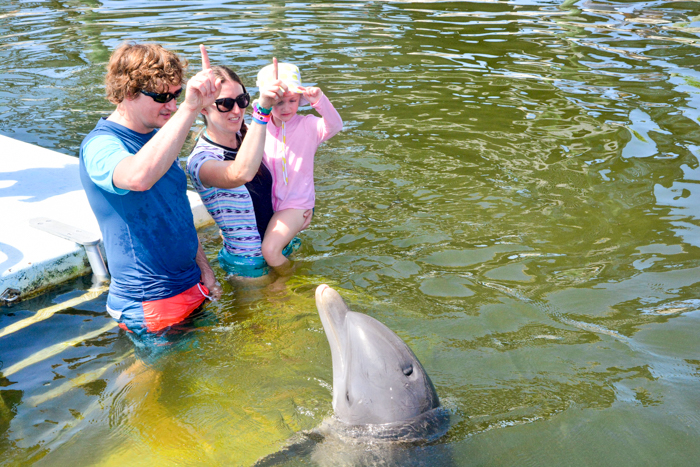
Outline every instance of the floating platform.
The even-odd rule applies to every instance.
[[[3,149],[0,153],[0,296],[9,288],[19,292],[19,298],[38,293],[47,288],[90,272],[90,265],[85,248],[76,242],[52,234],[40,229],[49,220],[58,226],[66,225],[74,228],[78,242],[86,236],[101,240],[100,230],[81,184],[79,175],[78,158],[53,151],[0,135],[0,145]],[[203,227],[214,222],[196,193],[188,190],[188,196],[197,228]]]

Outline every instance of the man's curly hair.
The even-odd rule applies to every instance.
[[[129,98],[135,98],[141,90],[152,92],[168,92],[169,85],[177,85],[183,82],[185,71],[188,64],[186,60],[167,50],[158,44],[140,44],[128,42],[123,44],[114,51],[107,66],[107,74],[105,78],[107,99],[114,104],[118,104]]]

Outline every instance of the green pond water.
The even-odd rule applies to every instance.
[[[317,207],[296,258],[297,270],[287,284],[257,285],[224,282],[224,299],[208,305],[197,330],[157,358],[147,357],[117,328],[93,335],[109,323],[103,296],[63,310],[51,318],[0,339],[0,464],[65,466],[246,465],[280,449],[294,432],[311,429],[331,415],[331,356],[312,297],[319,283],[334,285],[355,309],[383,321],[411,346],[431,377],[452,421],[445,437],[413,452],[417,465],[697,465],[700,448],[700,6],[697,1],[562,1],[530,0],[446,2],[341,1],[336,2],[7,0],[0,4],[0,134],[76,156],[82,138],[112,107],[103,97],[104,67],[112,50],[124,40],[158,41],[189,59],[191,72],[199,68],[198,44],[206,43],[213,63],[230,65],[254,93],[255,73],[274,57],[299,65],[304,83],[318,85],[327,93],[345,121],[345,130],[320,148],[316,156]],[[0,328],[85,293],[91,283],[87,277],[0,312]],[[348,458],[328,452],[319,457],[300,456],[287,465],[342,465]],[[199,232],[211,261],[221,246],[215,227]],[[181,155],[184,161],[196,135],[195,128]],[[35,362],[7,375],[13,364]]]

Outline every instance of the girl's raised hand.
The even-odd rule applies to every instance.
[[[318,102],[323,95],[323,93],[320,88],[316,87],[299,87],[300,90],[302,90],[304,96],[310,104],[314,104]]]

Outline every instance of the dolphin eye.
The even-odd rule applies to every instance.
[[[403,371],[404,375],[409,376],[413,373],[413,367],[412,365],[408,365],[407,367],[403,369]]]

